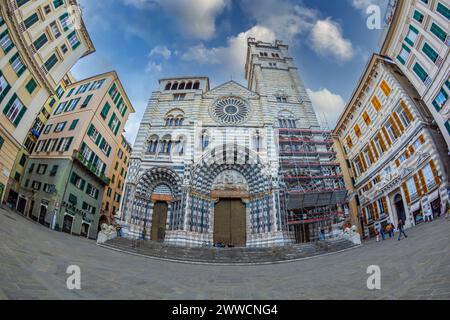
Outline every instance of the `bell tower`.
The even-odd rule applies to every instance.
[[[248,38],[248,46],[245,70],[245,76],[248,83],[248,89],[259,93],[263,102],[263,107],[266,114],[271,114],[276,117],[275,111],[288,110],[299,118],[298,126],[302,128],[318,128],[319,124],[311,102],[293,59],[289,54],[287,45],[278,40],[273,43],[269,43],[257,41],[253,38]]]

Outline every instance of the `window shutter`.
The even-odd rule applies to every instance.
[[[421,188],[420,185],[418,176],[415,174],[413,177],[414,181],[418,196],[421,196],[422,194]]]
[[[103,149],[106,143],[105,139],[103,138],[102,138],[100,143],[100,147],[99,145],[100,149]]]
[[[383,197],[382,199],[382,203],[384,210],[385,214],[388,215],[389,213],[388,207],[387,204],[386,198]]]
[[[421,143],[422,144],[426,143],[425,142],[425,139],[423,134],[421,134],[419,138],[419,140]]]
[[[397,159],[395,161],[397,167],[400,167],[400,161],[401,160]]]
[[[414,146],[412,145],[410,145],[409,148],[410,153],[412,156],[415,152]]]
[[[406,201],[408,205],[411,201],[408,189],[406,183],[403,183],[402,185],[406,200]]]
[[[24,115],[27,110],[28,109],[24,106],[22,106],[22,107],[19,114],[18,115],[14,122],[14,126],[16,126],[17,127]]]
[[[121,122],[119,121],[115,129],[114,135],[115,134],[116,136],[121,125]]]
[[[430,166],[434,176],[436,184],[439,185],[440,185],[441,182],[439,176],[436,166],[433,160],[430,161]]]
[[[371,162],[372,163],[376,162],[375,161],[372,150],[371,149],[370,145],[368,145],[367,148],[369,156],[369,158]]]
[[[402,102],[400,103],[402,108],[409,120],[411,123],[414,119],[414,118],[412,114],[404,101],[400,101]]]
[[[94,128],[93,124],[91,124],[88,130],[88,136],[92,136],[94,129]]]
[[[377,133],[377,134],[380,144],[382,150],[384,153],[387,149],[383,139],[381,133]]]
[[[363,168],[364,166],[364,171],[368,170],[367,169],[367,166],[364,156],[361,154],[359,155],[362,160]]]
[[[379,155],[374,142],[375,141],[371,140],[371,143],[370,143],[372,147],[374,154],[377,160],[378,158],[379,160]]]
[[[398,125],[398,127],[401,133],[402,133],[406,130],[405,129],[402,123],[399,118],[398,114],[394,111],[393,114],[395,120]]]
[[[392,143],[388,134],[384,126],[382,129],[382,130],[388,144],[390,147],[392,144]]]
[[[376,96],[375,95],[372,99],[372,104],[377,112],[378,112],[381,108],[382,107],[380,102]]]
[[[422,186],[422,188],[423,194],[424,194],[428,193],[428,189],[426,183],[426,181],[424,177],[423,172],[422,170],[419,170],[418,173]]]
[[[395,133],[397,136],[398,137],[402,136],[401,135],[400,131],[399,130],[392,117],[390,115],[389,119],[388,119],[393,128]]]
[[[96,146],[97,144],[97,147],[103,138],[99,133],[95,142]]]

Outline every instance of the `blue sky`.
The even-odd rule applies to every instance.
[[[87,27],[97,51],[93,54],[79,61],[73,69],[73,74],[79,79],[116,69],[136,110],[127,123],[125,136],[133,143],[141,120],[152,91],[158,89],[158,79],[171,76],[209,75],[212,87],[232,79],[246,85],[244,70],[247,37],[251,36],[264,41],[282,40],[290,46],[290,53],[294,57],[319,117],[326,117],[329,127],[333,128],[340,113],[354,89],[366,63],[372,53],[379,50],[380,30],[369,30],[366,26],[366,9],[371,4],[378,4],[384,10],[386,0],[100,0],[79,0]]]

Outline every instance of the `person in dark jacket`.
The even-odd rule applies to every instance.
[[[398,224],[398,232],[399,230],[398,241],[402,240],[401,239],[401,238],[402,233],[405,237],[406,238],[408,237],[405,232],[404,229],[404,223],[402,219],[399,219]]]

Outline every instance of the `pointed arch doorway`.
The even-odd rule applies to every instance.
[[[222,198],[215,204],[214,219],[214,243],[216,244],[220,243],[227,246],[229,245],[237,247],[246,247],[246,209],[245,205],[242,201],[242,199],[228,198]]]
[[[248,185],[246,179],[239,172],[232,170],[225,170],[217,176],[213,183],[212,194],[213,198],[217,199],[214,209],[214,227],[213,238],[214,244],[222,244],[227,246],[242,247],[246,247],[247,231],[247,212],[244,198],[248,198]]]

